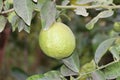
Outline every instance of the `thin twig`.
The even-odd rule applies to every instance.
[[[3,10],[0,14],[3,15],[1,14],[6,14],[14,11],[14,8],[4,11]]]
[[[85,73],[81,74],[80,73],[80,77],[79,75],[76,80],[78,80],[83,76],[90,74],[98,70],[100,70],[104,68],[113,64],[117,62],[120,62],[118,61],[114,61],[110,63],[100,67],[90,72]]]
[[[87,6],[76,6],[72,5],[68,6],[63,6],[57,5],[56,7],[60,9],[62,8],[67,9],[74,9],[79,7],[83,7],[87,9],[102,8],[107,9],[116,9],[120,8],[120,5],[113,6],[105,5],[99,5]]]
[[[105,5],[100,5],[86,6],[80,6],[68,5],[66,6],[56,5],[56,8],[61,9],[74,9],[79,7],[83,7],[87,9],[93,9],[98,8],[111,9],[116,9],[120,8],[120,5],[115,5],[117,6],[113,5],[115,6],[111,5],[113,6]],[[3,14],[6,14],[14,11],[14,8],[4,11],[0,12],[1,16]]]

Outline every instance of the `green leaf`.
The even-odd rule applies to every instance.
[[[19,19],[18,26],[18,30],[20,33],[23,29],[28,33],[30,33],[30,27],[27,25],[25,23],[22,19]]]
[[[116,49],[119,53],[117,54],[120,54],[120,48],[120,44],[117,44],[115,47]]]
[[[73,72],[73,71],[64,65],[60,68],[61,75],[62,74],[64,76],[69,76],[74,75],[78,75],[78,73]]]
[[[109,51],[111,52],[113,56],[116,60],[120,60],[119,52],[116,48],[116,46],[111,46],[113,47],[110,47]]]
[[[78,7],[74,10],[77,15],[81,15],[86,17],[86,15],[87,17],[89,13],[87,12],[86,8],[82,7]]]
[[[15,14],[15,12],[13,12],[9,15],[8,19],[12,26],[12,31],[15,31],[17,27],[19,32],[23,30],[24,30],[28,33],[30,33],[30,27],[26,24],[25,23],[20,17]]]
[[[12,25],[12,31],[15,31],[18,26],[19,17],[18,16],[14,16],[11,23]]]
[[[42,21],[41,25],[42,23],[42,28],[47,29],[53,24],[54,21],[55,23],[56,12],[56,8],[55,3],[49,0],[47,0],[43,6],[42,5],[40,16],[41,14],[41,23]]]
[[[73,53],[71,56],[65,59],[63,59],[63,63],[70,69],[75,72],[78,73],[80,68],[80,64],[79,57],[77,53]]]
[[[18,68],[13,68],[12,71],[12,75],[15,79],[16,80],[26,80],[28,76],[24,71]]]
[[[43,80],[41,79],[45,76],[42,74],[38,74],[31,76],[26,79],[27,80]]]
[[[1,12],[3,5],[3,1],[1,0],[0,1],[0,12]]]
[[[28,78],[26,79],[29,80],[67,80],[59,73],[61,72],[55,71],[50,71],[48,72],[44,74],[45,75],[41,74],[31,76]]]
[[[76,80],[74,77],[70,76],[70,80]]]
[[[14,4],[13,2],[14,6],[14,8],[17,14],[24,20],[27,25],[30,25],[31,24],[33,9],[34,11],[34,2],[33,4],[32,0],[14,0]]]
[[[117,38],[112,38],[108,39],[102,42],[98,47],[95,53],[95,57],[94,58],[96,63],[98,64],[103,55],[104,55],[111,46],[116,39]]]
[[[19,17],[17,16],[15,12],[13,12],[9,14],[8,19],[12,26],[12,31],[15,31],[18,26]]]
[[[98,14],[98,17],[101,18],[106,18],[112,16],[114,13],[114,11],[110,10],[105,10],[107,11],[103,11]]]
[[[120,77],[120,62],[116,62],[106,67],[103,72],[104,72],[106,79],[114,79],[118,77],[119,75]]]
[[[1,33],[4,29],[7,22],[7,20],[4,16],[0,15],[0,31]]]
[[[55,71],[50,71],[44,74],[45,78],[43,79],[48,80],[62,80],[60,79],[65,78],[59,73],[61,72]]]
[[[98,70],[94,72],[93,71],[92,76],[93,80],[106,80],[103,72],[99,70]]]
[[[113,3],[113,0],[96,0],[95,4],[93,5],[109,5]]]
[[[11,5],[9,0],[6,0],[4,3],[5,6],[2,8],[5,10],[9,10],[11,6]]]
[[[9,5],[10,4],[13,4],[13,0],[8,0]]]
[[[99,19],[98,17],[94,17],[91,21],[86,24],[86,28],[90,30],[93,29],[93,28],[95,24]]]
[[[90,61],[92,62],[86,63],[85,66],[84,64],[80,70],[80,74],[87,73],[92,71],[96,69],[96,66],[94,60]]]
[[[36,7],[37,10],[40,11],[41,11],[42,6],[43,6],[46,1],[47,0],[38,0]]]
[[[76,3],[79,4],[85,4],[96,1],[97,0],[77,0]]]
[[[65,6],[71,1],[67,0],[63,0],[62,3],[63,6]]]
[[[27,31],[25,32],[30,33],[30,27],[25,24],[24,31]]]
[[[94,28],[95,23],[101,18],[106,18],[112,16],[114,12],[111,10],[105,10],[107,11],[103,11],[101,12],[89,22],[86,24],[86,28],[90,30]]]

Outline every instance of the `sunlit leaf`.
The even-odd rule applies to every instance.
[[[80,74],[87,73],[92,71],[96,69],[96,66],[94,60],[91,61],[91,62],[84,64],[80,70]]]
[[[76,80],[74,77],[70,76],[70,80]]]
[[[78,73],[73,72],[73,71],[64,65],[60,68],[60,71],[63,76],[67,76],[78,75]]]
[[[50,71],[44,74],[45,78],[43,79],[48,80],[62,80],[60,79],[65,78],[59,73],[61,72],[55,71]]]
[[[103,55],[104,55],[111,46],[116,39],[117,38],[112,38],[108,39],[102,42],[98,47],[95,53],[95,57],[94,58],[96,63],[98,64]]]
[[[110,10],[105,10],[107,11],[103,11],[98,14],[98,17],[101,18],[106,18],[112,16],[114,13],[114,11]]]
[[[65,59],[63,59],[64,64],[70,69],[73,71],[78,73],[80,68],[80,64],[79,57],[77,53],[73,53],[72,56],[69,57]]]
[[[101,12],[89,22],[86,24],[86,28],[90,30],[94,28],[95,23],[101,18],[106,18],[112,16],[114,12],[111,10],[105,10],[107,11],[103,11]]]
[[[86,28],[90,30],[93,29],[95,24],[99,19],[98,17],[94,17],[91,21],[86,24]]]
[[[33,75],[27,78],[26,80],[40,80],[45,76],[42,74],[35,74],[37,75]]]
[[[5,10],[9,10],[11,6],[11,5],[9,0],[6,0],[4,3],[5,6],[2,8]]]
[[[14,8],[17,14],[24,20],[27,25],[30,25],[31,24],[33,9],[34,11],[34,4],[32,0],[14,0]]]
[[[50,71],[44,74],[40,74],[31,76],[26,79],[28,80],[67,80],[59,73],[61,72],[55,71]]]
[[[39,15],[41,15],[41,19],[42,23],[40,24],[42,24],[42,28],[47,29],[53,24],[54,21],[55,23],[56,12],[56,8],[55,3],[49,0],[47,0],[43,6],[42,6],[41,10],[41,14]]]
[[[16,14],[17,13],[13,12],[9,14],[8,19],[12,26],[12,31],[15,31],[18,26],[19,18]]]
[[[89,13],[87,11],[84,7],[79,7],[74,10],[77,15],[81,15],[86,17],[86,15],[87,17]]]
[[[10,4],[13,4],[13,0],[8,0],[9,5]]]
[[[0,15],[0,31],[1,33],[4,29],[7,22],[7,20],[4,16]]]
[[[120,77],[120,62],[115,62],[117,63],[114,63],[106,67],[103,72],[105,73],[105,75],[106,79],[114,79],[118,77],[119,75]]]
[[[93,71],[92,76],[93,80],[106,80],[103,72],[99,70],[98,70],[94,72]]]

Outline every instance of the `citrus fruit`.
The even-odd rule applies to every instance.
[[[120,32],[120,22],[115,22],[114,25],[113,29],[115,30],[113,31]]]
[[[39,35],[39,44],[43,52],[48,56],[56,59],[60,59],[65,58],[71,55],[75,47],[75,38],[72,32],[68,26],[60,22],[56,22],[52,24],[49,28],[50,29],[45,30],[47,29],[42,29]]]

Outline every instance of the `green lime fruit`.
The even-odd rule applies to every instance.
[[[44,30],[46,29],[42,29],[39,35],[39,44],[42,50],[47,56],[57,59],[62,59],[67,57],[71,55],[75,47],[75,38],[72,32],[68,26],[60,22],[54,22],[56,23],[52,24],[53,25],[48,28],[50,29]]]
[[[115,22],[114,25],[113,29],[115,30],[113,31],[120,32],[120,22]]]

